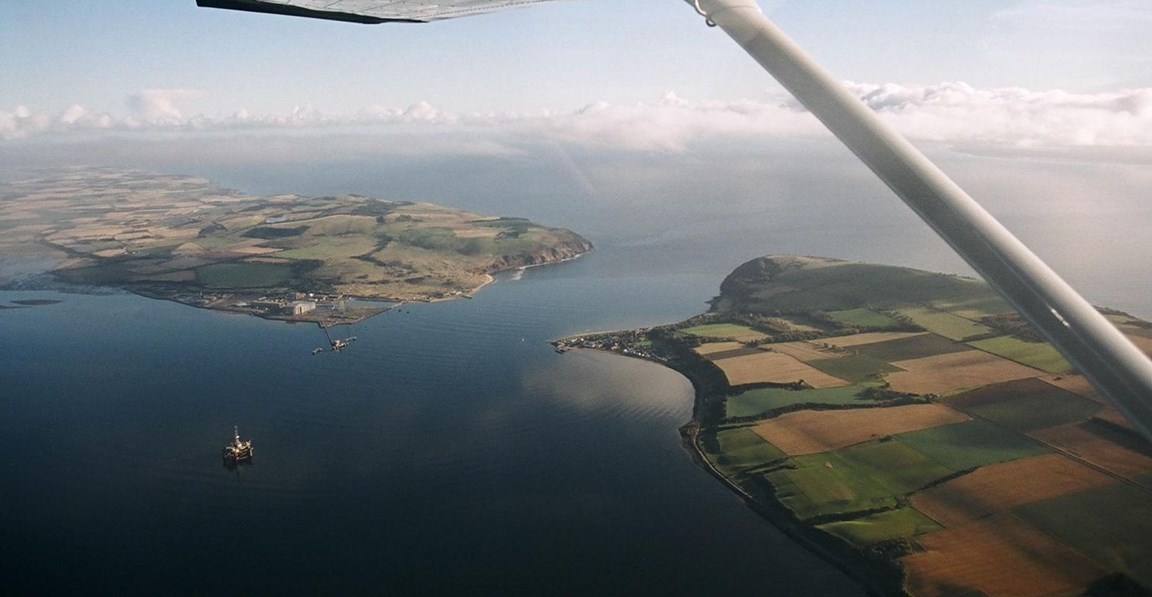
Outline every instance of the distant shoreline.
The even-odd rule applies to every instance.
[[[116,288],[144,296],[212,310],[252,315],[271,320],[316,322],[322,324],[355,323],[385,311],[376,307],[346,307],[346,299],[398,302],[430,302],[470,297],[495,281],[494,274],[570,260],[594,249],[591,242],[571,230],[538,224],[524,218],[478,214],[431,204],[348,195],[313,197],[293,195],[255,196],[217,187],[204,179],[113,168],[77,168],[45,178],[26,179],[5,184],[6,195],[15,200],[0,203],[0,233],[0,253],[39,259],[55,279],[80,286]],[[29,275],[28,266],[0,265],[15,275]],[[53,201],[19,201],[49,195]]]

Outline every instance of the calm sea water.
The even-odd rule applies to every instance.
[[[713,162],[684,157],[666,180],[640,156],[623,163],[572,154],[511,166],[446,161],[433,179],[404,164],[330,163],[307,168],[278,166],[166,168],[212,178],[250,192],[357,193],[393,198],[433,200],[475,211],[525,216],[585,232],[601,249],[573,262],[512,275],[468,301],[410,306],[351,327],[359,339],[346,353],[309,355],[325,341],[320,329],[199,310],[124,294],[93,296],[39,292],[0,292],[0,305],[34,297],[61,300],[59,304],[0,310],[0,594],[253,594],[689,594],[852,595],[860,591],[850,580],[781,535],[690,461],[675,430],[691,416],[692,390],[682,376],[653,364],[597,353],[553,354],[547,340],[580,332],[672,322],[702,311],[725,274],[748,257],[796,251],[964,272],[964,266],[866,175],[852,167],[820,169],[768,150],[766,174],[731,157],[726,178],[712,176]],[[1149,177],[1139,169],[1078,173],[1114,190],[1105,210],[1067,203],[1050,210],[1053,198],[1020,192],[1094,165],[1031,164],[1013,179],[991,161],[970,158],[952,164],[958,177],[992,192],[993,209],[1096,301],[1149,316],[1148,248],[1123,240],[1152,221],[1137,185]],[[234,425],[257,443],[255,464],[228,471],[218,456]],[[1093,243],[1109,260],[1068,248]]]
[[[584,329],[669,321],[699,311],[716,278],[691,275],[625,276],[629,263],[604,252],[558,267],[529,270],[520,280],[497,284],[470,301],[410,306],[351,327],[360,338],[347,353],[310,355],[325,340],[319,328],[204,311],[130,295],[88,296],[38,292],[0,293],[0,304],[33,297],[61,300],[59,304],[1,311],[0,529],[2,593],[181,593],[614,594],[752,591],[786,595],[852,594],[853,583],[783,537],[688,460],[675,429],[690,417],[692,387],[678,374],[649,363],[595,353],[554,354],[547,340]],[[235,424],[257,443],[255,464],[230,472],[218,455]]]

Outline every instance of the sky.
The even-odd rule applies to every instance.
[[[424,24],[361,25],[201,8],[192,0],[40,0],[0,3],[0,142],[11,150],[21,144],[120,135],[332,131],[341,127],[428,127],[495,130],[511,135],[542,135],[561,143],[642,150],[681,151],[697,140],[754,135],[784,137],[822,134],[820,128],[720,30],[709,27],[681,0],[565,0],[474,17]],[[1024,147],[1146,147],[1152,145],[1152,4],[1146,0],[969,0],[962,2],[807,0],[760,0],[765,13],[859,95],[914,140]]]

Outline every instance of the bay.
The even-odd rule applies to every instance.
[[[70,594],[359,594],[678,594],[747,591],[777,595],[859,595],[854,582],[776,531],[688,459],[675,429],[691,417],[692,389],[680,375],[651,363],[580,351],[557,356],[546,342],[583,331],[629,328],[672,322],[703,311],[725,275],[744,260],[771,253],[816,254],[970,274],[970,270],[863,170],[837,150],[818,143],[804,148],[754,147],[755,161],[723,148],[704,155],[610,155],[555,151],[517,160],[443,159],[433,164],[364,158],[304,164],[116,164],[201,175],[250,193],[363,194],[395,199],[426,200],[480,212],[522,216],[577,230],[597,243],[598,250],[573,262],[509,274],[471,300],[411,305],[345,329],[360,338],[347,352],[310,355],[326,341],[318,328],[206,311],[122,293],[96,296],[40,291],[0,293],[0,306],[35,298],[61,303],[0,310],[0,572],[5,593]],[[1144,196],[1150,174],[1136,166],[1002,160],[942,153],[946,167],[1092,300],[1149,318],[1149,248],[1136,241],[1151,219]],[[254,465],[228,470],[218,456],[234,425],[257,445]]]
[[[654,364],[595,353],[554,354],[547,340],[584,328],[669,320],[703,308],[674,290],[716,283],[691,276],[617,277],[613,285],[601,282],[617,265],[606,251],[557,267],[534,269],[490,287],[473,300],[411,305],[351,327],[360,340],[344,353],[309,354],[325,341],[319,328],[199,310],[127,294],[91,296],[41,292],[0,292],[0,304],[40,297],[61,303],[0,311],[4,366],[0,370],[4,505],[0,518],[5,556],[0,566],[6,589],[16,593],[229,594],[369,593],[424,594],[626,594],[766,590],[784,594],[852,594],[852,582],[779,534],[689,460],[675,431],[691,414],[692,387],[677,374]],[[256,443],[255,464],[232,471],[223,466],[218,453],[235,425]],[[658,287],[669,300],[652,300]]]

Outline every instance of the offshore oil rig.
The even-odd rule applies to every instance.
[[[241,441],[238,431],[238,427],[234,427],[234,438],[231,443],[223,448],[223,457],[227,463],[238,463],[251,460],[254,452],[253,444],[251,440],[245,441]]]

